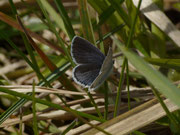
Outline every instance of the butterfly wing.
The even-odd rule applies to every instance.
[[[97,89],[107,78],[111,73],[113,69],[113,65],[112,54],[112,48],[109,48],[108,53],[101,67],[99,75],[97,76],[95,80],[94,80],[89,88],[90,91]]]
[[[88,41],[78,36],[75,36],[72,41],[71,48],[71,55],[73,59],[73,61],[77,64],[84,64],[95,63],[102,64],[105,58],[104,54],[100,52],[100,50],[93,45]]]
[[[84,65],[79,65],[74,68],[73,71],[73,77],[74,81],[80,85],[85,87],[89,87],[99,74],[101,67],[101,65],[99,64],[82,64]]]

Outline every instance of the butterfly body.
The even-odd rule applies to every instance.
[[[75,36],[72,41],[71,48],[71,55],[73,59],[73,60],[77,65],[73,70],[73,78],[75,82],[84,87],[89,88],[90,91],[93,90],[97,89],[106,79],[110,74],[111,73],[113,68],[112,54],[112,50],[110,47],[107,56],[100,52],[100,50],[94,46],[88,41],[80,37],[76,36]]]

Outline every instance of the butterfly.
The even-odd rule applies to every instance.
[[[74,81],[78,84],[86,88],[90,91],[97,89],[98,87],[102,85],[102,84],[108,77],[112,72],[113,70],[112,50],[112,48],[110,47],[106,56],[97,48],[95,46],[85,39],[81,37],[77,36],[75,36],[72,41],[71,46],[71,55],[73,60],[77,65],[73,70],[73,74],[72,76]]]

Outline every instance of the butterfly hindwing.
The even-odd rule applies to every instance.
[[[71,48],[71,53],[73,60],[76,64],[84,64],[95,63],[102,64],[105,58],[104,54],[100,52],[100,50],[93,45],[88,41],[78,36],[75,36],[72,41]]]
[[[101,67],[101,65],[97,64],[99,65],[93,64],[86,64],[82,65],[77,65],[73,70],[73,79],[79,84],[85,87],[89,87],[95,79],[99,74]]]

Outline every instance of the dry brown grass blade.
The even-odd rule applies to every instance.
[[[153,0],[142,0],[141,6],[140,9],[143,14],[156,25],[172,39],[180,48],[180,32],[174,25],[166,15],[151,1]],[[133,0],[133,1],[136,7],[138,5],[139,1],[140,0]]]
[[[166,115],[166,114],[159,102],[158,104],[156,99],[154,99],[150,101],[133,109],[111,120],[107,122],[106,122],[99,126],[100,127],[113,134],[113,135],[118,134],[116,135],[121,135],[130,133],[133,131],[145,126],[158,119]],[[175,105],[167,99],[164,101],[170,112],[172,112],[178,109],[179,109],[178,106]],[[85,135],[87,135],[96,134],[101,135],[101,133],[96,130],[92,129],[83,134]]]
[[[67,120],[72,120],[76,117],[75,116],[68,112],[61,110],[56,110],[58,111],[53,111],[45,113],[39,112],[35,113],[37,114],[37,119],[40,120],[54,119]],[[18,118],[14,118],[10,119],[7,119],[4,123],[0,125],[0,129],[2,127],[10,126],[20,123],[20,119]],[[78,111],[90,114],[95,114],[96,112],[95,108],[93,107],[88,107],[90,108],[85,108],[77,109]],[[22,121],[24,122],[27,121],[32,120],[33,116],[32,114],[28,114],[30,115],[26,115],[22,117]],[[108,112],[112,112],[114,109],[115,108],[111,105],[110,105],[108,110],[110,111]],[[104,106],[99,106],[100,111],[103,112],[104,112]],[[76,106],[72,107],[70,108],[75,108]]]
[[[67,133],[65,134],[68,135],[79,135],[84,132],[91,128],[89,125],[85,124],[83,124],[83,125],[76,128],[72,129]],[[90,123],[94,124],[92,125],[97,125],[101,123],[97,121],[91,121]]]
[[[39,35],[35,33],[28,29],[26,29],[31,37],[35,38],[35,39],[44,44],[50,47],[51,48],[52,48],[59,51],[64,54],[65,54],[62,48],[49,42],[49,41],[45,39]],[[0,20],[6,23],[14,28],[15,28],[20,31],[23,32],[24,32],[20,25],[12,18],[1,12],[0,13]]]
[[[28,31],[26,29],[21,21],[22,20],[18,17],[20,16],[16,16],[19,23],[25,34],[29,41],[32,46],[37,52],[46,65],[48,66],[51,71],[53,71],[57,68],[49,59],[44,53],[37,45],[29,35]]]
[[[158,104],[154,105],[153,106],[146,109],[125,119],[124,120],[117,123],[107,128],[106,130],[115,135],[115,134],[119,135],[120,134],[127,134],[135,130],[145,126],[158,119],[166,115],[165,111],[164,110],[160,104],[159,102]],[[175,110],[179,109],[178,106],[174,105],[169,99],[166,99],[164,102],[171,112],[175,111]],[[101,133],[98,133],[98,135],[101,135]]]
[[[66,95],[64,94],[74,95],[78,95],[87,96],[87,93],[85,92],[75,92],[66,90],[51,88],[43,87],[39,86],[35,86],[35,92],[38,93],[44,93],[55,94],[59,94]],[[28,85],[11,85],[9,86],[0,86],[1,87],[10,89],[10,90],[22,93],[25,93],[32,92],[32,87],[34,86]],[[95,92],[91,92],[91,95],[94,96],[99,96],[101,97],[105,95],[101,94],[96,94]],[[0,94],[4,94],[5,93],[0,93]]]
[[[76,95],[87,96],[87,93],[85,92],[78,92],[70,91],[65,89],[61,89],[51,88],[40,86],[35,86],[35,92],[37,93],[41,93],[56,94],[67,95],[65,94],[70,95]],[[152,96],[151,88],[149,87],[145,88],[131,88],[130,90],[131,92],[131,96],[132,94],[134,98],[138,98],[146,96]],[[21,93],[25,93],[32,92],[32,85],[10,85],[6,86],[2,85],[3,86],[0,86],[1,87],[9,89],[13,91],[19,92]],[[104,94],[98,93],[91,91],[93,92],[90,92],[92,96],[97,97],[101,98],[100,97],[104,98]],[[122,97],[126,98],[127,96],[127,91],[123,90],[122,93]],[[116,96],[118,94],[115,92],[112,93],[107,95],[110,97]],[[1,93],[0,91],[0,94],[4,94],[6,93]]]
[[[77,92],[71,91],[64,89],[48,88],[47,87],[35,86],[35,92],[38,93],[56,94],[67,95],[74,95],[87,96],[87,93],[85,92]],[[135,88],[130,89],[131,93],[131,95],[135,98],[143,98],[147,100],[146,98],[149,97],[153,98],[152,97],[153,95],[151,91],[151,88],[147,87],[148,88]],[[1,87],[9,89],[13,91],[19,92],[21,93],[25,93],[32,92],[32,86],[30,85],[10,85],[8,86],[0,86]],[[94,98],[102,98],[100,97],[104,98],[104,94],[98,93],[92,91],[91,94],[93,97]],[[127,98],[127,91],[122,91],[122,98]],[[108,94],[109,97],[113,97],[117,95],[117,93],[116,92],[112,92],[114,93]],[[4,95],[6,93],[1,93],[0,91],[0,94]],[[79,99],[82,100],[87,100],[85,99]],[[71,102],[75,102],[73,101],[71,101]],[[76,102],[76,99],[75,101]]]
[[[57,68],[55,64],[51,62],[47,56],[45,54],[37,45],[30,36],[28,32],[24,26],[23,25],[23,24],[20,19],[18,15],[16,16],[19,23],[24,32],[27,37],[29,41],[33,47],[38,53],[41,58],[47,66],[52,72],[56,70]],[[63,73],[59,78],[58,78],[60,82],[61,82],[64,87],[70,90],[76,91],[76,88],[74,86],[67,78]]]

